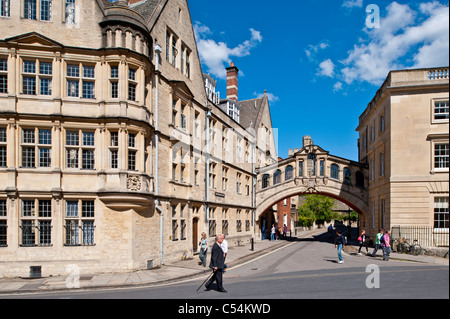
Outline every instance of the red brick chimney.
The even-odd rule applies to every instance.
[[[227,74],[227,99],[238,101],[238,74],[239,70],[236,66],[235,67],[233,62],[232,62],[230,67],[226,68]]]

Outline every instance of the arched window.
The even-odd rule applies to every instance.
[[[332,164],[331,167],[331,178],[339,180],[339,166],[336,164]]]
[[[347,184],[352,185],[352,177],[351,170],[347,167],[345,167],[344,170],[344,183]]]
[[[364,185],[364,175],[361,171],[357,171],[359,172],[356,172],[355,176],[356,182],[356,186],[358,187],[362,187],[363,189]]]
[[[273,178],[273,185],[280,184],[281,182],[281,172],[282,171],[278,170],[274,173]]]
[[[286,167],[285,172],[285,181],[290,180],[293,178],[293,167],[290,165]]]
[[[269,186],[269,180],[270,176],[268,174],[264,174],[262,180],[262,189],[268,188]]]

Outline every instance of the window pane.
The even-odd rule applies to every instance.
[[[36,11],[37,13],[36,5],[36,1],[38,0],[25,0],[24,5],[24,18],[27,19],[31,19],[36,20]]]
[[[78,217],[78,201],[67,201],[67,206],[66,217]]]
[[[93,82],[89,82],[83,81],[83,90],[82,94],[83,98],[90,99],[94,99],[95,97],[95,83]]]
[[[436,144],[435,147],[435,168],[449,168],[449,144]]]
[[[52,93],[52,79],[44,78],[40,78],[40,94],[43,95],[51,95]]]
[[[65,15],[65,22],[68,24],[75,24],[75,8],[76,0],[66,0]]]
[[[95,217],[94,214],[95,207],[94,202],[95,201],[83,201],[82,204],[82,217],[85,218],[91,218]]]
[[[27,143],[34,144],[35,142],[35,134],[34,129],[23,129],[23,143]]]
[[[39,217],[51,217],[51,200],[39,200]]]
[[[435,103],[435,119],[438,120],[448,120],[449,118],[449,101],[441,101]]]
[[[78,146],[79,144],[79,133],[77,132],[71,131],[67,131],[66,134],[66,144],[69,145],[73,145]]]
[[[34,77],[23,77],[23,94],[32,95],[36,95],[36,78]]]
[[[78,81],[74,81],[71,80],[67,81],[67,95],[70,97],[79,97],[79,83]]]
[[[39,151],[39,167],[50,167],[51,165],[51,149],[47,148],[40,148]]]
[[[41,0],[41,8],[40,6],[41,14],[41,20],[46,21],[50,21],[51,19],[52,1],[53,0]]]
[[[86,146],[94,146],[95,144],[95,134],[92,132],[83,132],[83,145]]]
[[[94,164],[95,164],[94,157],[94,151],[92,150],[83,150],[82,153],[82,169],[92,170],[95,169]]]
[[[39,130],[39,144],[51,145],[51,130],[43,129],[41,130]]]
[[[95,68],[92,66],[83,66],[83,77],[88,78],[94,78],[95,76]]]
[[[35,204],[34,200],[23,200],[22,203],[22,217],[30,217],[34,216],[35,212]]]
[[[43,75],[52,75],[52,63],[48,62],[40,62],[40,71],[39,73]]]

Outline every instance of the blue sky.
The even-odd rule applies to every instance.
[[[225,67],[232,61],[240,69],[239,86],[239,100],[253,99],[267,91],[271,100],[271,110],[273,126],[278,129],[278,154],[285,159],[290,148],[301,148],[303,135],[311,135],[314,142],[334,155],[357,160],[357,134],[358,118],[383,82],[390,70],[410,68],[449,66],[449,14],[448,1],[400,1],[394,2],[369,0],[243,0],[212,1],[208,0],[189,0],[190,12],[196,34],[203,72],[208,73],[218,80],[218,89],[223,99],[226,95]],[[375,5],[379,9],[380,19],[376,19],[377,13],[368,5]],[[379,21],[379,27],[372,27]]]

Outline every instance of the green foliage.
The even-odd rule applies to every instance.
[[[336,215],[333,210],[334,199],[325,196],[317,195],[307,195],[303,205],[299,207],[299,222],[301,226],[307,227],[311,226],[315,221],[320,224],[331,221],[331,220],[335,219]]]
[[[350,216],[350,220],[353,222],[357,221],[359,216],[355,211],[351,211]],[[339,219],[342,220],[348,221],[349,219],[349,218],[348,214],[343,214],[345,215],[340,215]]]

